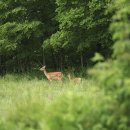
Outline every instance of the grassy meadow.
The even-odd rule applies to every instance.
[[[8,114],[8,111],[12,109],[12,110],[15,109],[16,106],[20,104],[21,105],[22,103],[25,104],[29,102],[46,102],[46,104],[53,102],[53,101],[56,98],[68,93],[77,94],[81,94],[81,93],[86,95],[90,94],[95,95],[95,92],[97,92],[98,88],[96,88],[94,82],[90,80],[82,79],[82,82],[78,83],[77,83],[73,81],[69,81],[68,78],[66,78],[61,81],[53,81],[51,82],[46,79],[41,77],[42,78],[33,77],[33,78],[28,75],[18,75],[8,74],[3,77],[0,78],[0,115],[3,117]]]
[[[123,102],[123,106],[119,106],[122,105],[120,99],[123,95],[126,90],[125,89],[118,91],[111,91],[107,92],[102,88],[98,86],[98,83],[91,79],[83,78],[82,82],[78,83],[71,81],[66,77],[61,81],[54,81],[50,82],[42,75],[38,77],[32,76],[28,74],[14,75],[16,74],[8,74],[0,78],[0,130],[62,130],[89,130],[109,130],[111,126],[113,128],[117,128],[118,120],[119,119],[121,123],[121,128],[125,123],[127,116],[123,117],[125,111],[124,102]]]

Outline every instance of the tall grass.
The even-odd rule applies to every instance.
[[[83,79],[81,83],[77,83],[69,80],[65,78],[61,81],[53,81],[51,82],[46,79],[28,75],[12,75],[8,74],[0,78],[0,130],[59,130],[88,130],[86,129],[93,130],[108,130],[113,128],[118,130],[118,117],[121,121],[121,128],[123,124],[126,128],[125,121],[126,118],[121,118],[126,115],[123,113],[121,117],[118,113],[123,110],[119,108],[120,104],[118,100],[122,95],[122,91],[119,95],[113,92],[113,95],[109,95],[109,93],[105,94],[105,89],[101,89],[101,87],[98,87],[96,83],[91,80],[87,79]]]
[[[42,78],[33,77],[29,75],[13,75],[9,74],[2,77],[0,79],[0,115],[4,116],[4,115],[8,113],[8,109],[15,109],[16,105],[21,104],[26,104],[29,102],[38,102],[42,103],[45,102],[46,104],[50,103],[54,101],[56,97],[58,97],[66,93],[68,93],[70,92],[74,94],[78,94],[81,93],[86,94],[90,94],[90,89],[92,92],[92,89],[95,90],[94,83],[91,81],[83,79],[81,83],[76,83],[72,81],[70,81],[66,78],[61,81],[53,81],[51,82],[46,79]]]

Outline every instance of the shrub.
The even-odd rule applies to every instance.
[[[91,91],[88,95],[84,93],[85,94],[78,94],[78,95],[70,93],[59,98],[50,106],[49,107],[46,112],[48,114],[44,117],[46,117],[46,122],[50,130],[90,130],[106,130],[100,121],[101,116],[103,116],[103,109],[106,109],[106,105],[111,101],[111,97],[103,95],[103,92],[102,94],[97,92],[97,95],[92,95]]]
[[[100,62],[96,64],[94,68],[88,70],[88,73],[93,79],[94,80],[96,81],[97,85],[101,87],[106,90],[110,90],[109,93],[112,89],[112,91],[122,87],[124,82],[124,80],[123,75],[118,66],[118,62],[110,60],[111,61],[104,62]]]
[[[44,118],[43,113],[44,109],[43,105],[42,105],[38,103],[31,103],[27,104],[22,105],[24,106],[21,105],[17,107],[15,111],[11,111],[8,116],[5,120],[4,125],[6,126],[5,129],[6,130],[43,130],[45,127],[44,122]]]

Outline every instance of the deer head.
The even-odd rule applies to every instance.
[[[40,71],[44,71],[46,67],[47,66],[44,66],[40,68]]]

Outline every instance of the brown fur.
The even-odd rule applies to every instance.
[[[63,78],[63,73],[61,72],[50,72],[48,73],[45,68],[45,66],[44,66],[41,68],[40,69],[45,75],[49,81],[54,80],[52,79],[57,80],[61,80],[62,76]]]
[[[69,73],[68,76],[68,77],[70,81],[81,82],[82,79],[79,77],[74,77],[72,78]]]

